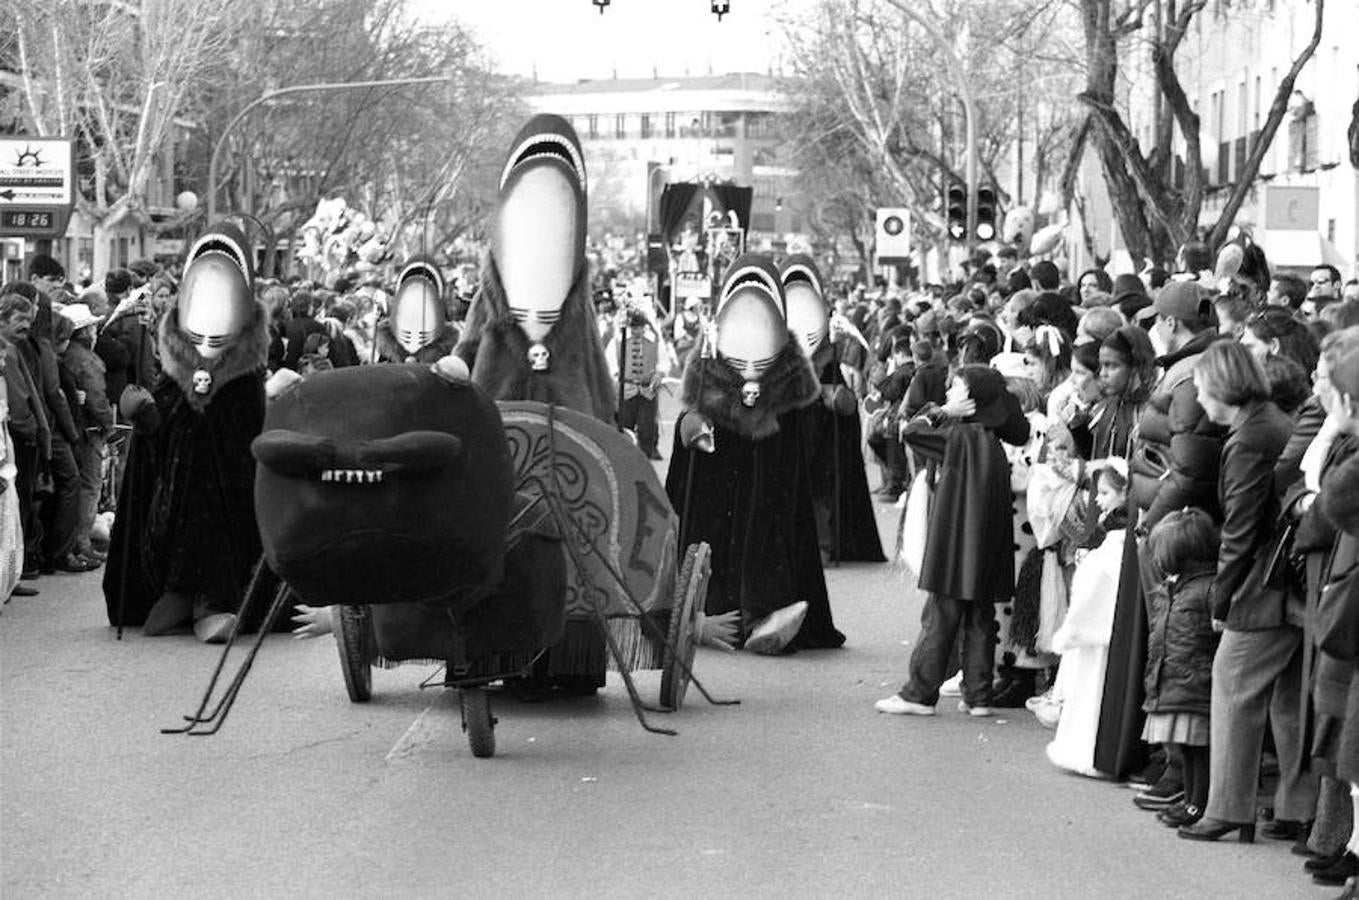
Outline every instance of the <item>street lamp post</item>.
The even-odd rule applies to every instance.
[[[218,168],[220,156],[226,140],[235,127],[251,112],[260,105],[283,96],[311,92],[327,92],[379,87],[441,83],[448,82],[450,75],[413,78],[378,80],[358,82],[323,83],[296,85],[267,91],[241,109],[223,130],[214,146],[210,161],[207,192],[207,221],[215,221],[217,206]]]
[[[978,169],[977,130],[977,107],[967,74],[961,60],[938,26],[909,5],[910,0],[890,0],[891,4],[923,28],[940,49],[957,86],[958,91],[963,103],[966,120],[966,149],[965,178],[967,186],[967,245],[970,251],[976,246]]]

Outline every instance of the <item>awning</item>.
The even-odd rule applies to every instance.
[[[1294,230],[1267,230],[1256,233],[1255,240],[1263,249],[1271,269],[1287,268],[1300,269],[1310,269],[1321,264],[1330,264],[1343,271],[1350,268],[1352,261],[1346,259],[1336,246],[1318,231]]]

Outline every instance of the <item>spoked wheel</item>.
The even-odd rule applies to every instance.
[[[336,608],[336,641],[346,688],[351,701],[357,703],[367,702],[371,697],[372,680],[371,663],[372,659],[371,648],[373,643],[370,607],[363,605],[340,605]]]
[[[682,566],[677,576],[666,645],[663,651],[662,673],[659,699],[662,706],[676,710],[682,706],[690,681],[690,675],[699,638],[699,617],[705,606],[711,567],[711,552],[708,543],[700,542],[687,548]]]
[[[494,726],[497,720],[491,715],[490,696],[485,689],[477,687],[460,689],[460,699],[463,728],[467,735],[470,748],[474,757],[481,758],[493,757],[495,750]]]

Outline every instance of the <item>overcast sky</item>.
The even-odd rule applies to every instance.
[[[663,76],[747,71],[764,73],[775,64],[782,33],[773,20],[773,12],[791,4],[804,6],[807,0],[730,0],[731,11],[719,22],[710,10],[710,0],[612,0],[603,13],[588,0],[411,0],[411,8],[418,16],[431,21],[457,18],[477,32],[505,72],[532,76],[535,65],[540,80],[555,81],[611,77],[615,70],[620,77],[651,77],[654,68]]]

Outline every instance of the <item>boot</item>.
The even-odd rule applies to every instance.
[[[1014,667],[1006,667],[1001,676],[993,686],[991,706],[1001,708],[1023,708],[1026,700],[1036,695],[1037,670]]]

